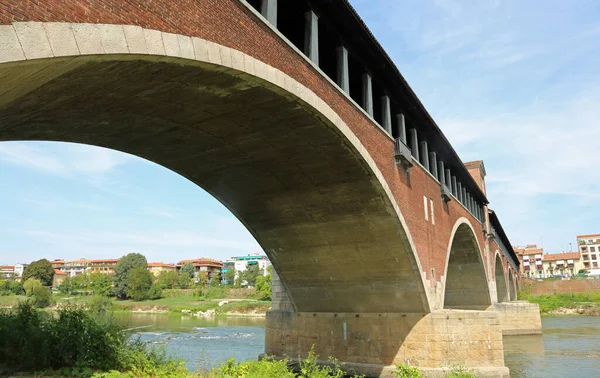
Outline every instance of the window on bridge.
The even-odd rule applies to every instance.
[[[375,76],[372,81],[373,103],[373,109],[374,117],[373,117],[378,124],[383,127],[383,122],[382,101],[382,97],[386,94]]]
[[[278,1],[277,18],[277,26],[279,31],[293,44],[301,51],[304,51],[304,43],[306,23],[305,22],[305,14],[309,9],[308,4],[304,1],[297,0],[293,1]]]
[[[259,12],[260,12],[260,10],[261,0],[247,0],[248,3]]]
[[[318,23],[319,31],[319,66],[324,73],[333,81],[336,82],[337,74],[337,61],[336,48],[341,45],[340,39],[335,31],[322,20],[320,18]]]
[[[444,301],[444,308],[457,309],[483,310],[491,305],[490,294],[483,263],[475,234],[472,229],[467,223],[462,223],[457,229],[451,242],[446,278]]]
[[[349,77],[350,95],[353,100],[359,105],[363,103],[362,88],[362,75],[365,71],[364,66],[350,50],[349,53]]]

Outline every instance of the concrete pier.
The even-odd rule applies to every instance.
[[[517,301],[513,302],[503,302],[494,304],[489,310],[494,311],[498,316],[503,335],[527,335],[542,334],[542,329],[541,318],[538,304],[531,303],[524,301]]]

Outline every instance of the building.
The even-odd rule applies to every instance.
[[[65,263],[65,261],[61,259],[55,259],[51,261],[52,268],[56,269],[60,269]]]
[[[9,278],[11,277],[15,274],[14,269],[15,271],[15,266],[0,266],[0,278]]]
[[[53,281],[52,286],[53,289],[57,289],[69,275],[69,274],[58,269],[54,269]]]
[[[534,278],[543,275],[543,258],[544,252],[543,248],[539,248],[534,244],[523,247],[514,247],[514,250],[519,260],[520,264],[520,275],[524,277],[529,277]]]
[[[94,273],[96,272],[106,274],[114,274],[114,268],[119,260],[120,259],[97,259],[93,260],[81,259],[70,261],[65,261],[60,270],[66,273],[70,276],[76,276],[84,272],[89,273]]]
[[[238,276],[239,272],[245,271],[248,267],[253,265],[257,265],[262,271],[264,276],[268,275],[267,268],[272,265],[267,257],[268,256],[257,254],[252,255],[233,257],[228,260],[224,262],[223,269],[224,274],[229,270],[234,269],[236,273],[236,279]],[[229,284],[233,284],[233,282],[223,282]]]
[[[25,269],[26,269],[29,264],[23,264],[17,263],[14,268],[14,272],[16,277],[22,277]]]
[[[521,263],[520,268],[520,272],[521,276],[532,278],[546,278],[560,276],[572,276],[577,275],[580,270],[585,268],[584,263],[579,252],[548,253],[544,253],[543,248],[540,248],[533,244],[525,247],[515,247],[514,249]]]
[[[583,269],[590,270],[599,269],[600,251],[600,234],[590,234],[588,235],[581,235],[577,236],[577,243],[580,254],[581,253],[583,264]]]
[[[177,269],[176,265],[159,262],[149,262],[148,265],[148,269],[154,276],[158,276],[162,271],[176,271]]]
[[[199,259],[187,260],[183,260],[177,263],[176,267],[178,272],[185,263],[192,263],[195,269],[195,273],[194,276],[197,282],[203,280],[209,282],[214,278],[221,280],[221,272],[223,268],[223,262],[219,260],[216,260],[208,258],[197,258]]]

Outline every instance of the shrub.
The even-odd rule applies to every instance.
[[[145,268],[135,268],[129,272],[129,275],[126,282],[127,286],[127,296],[131,298],[136,301],[140,301],[146,299],[148,299],[150,290],[153,284],[153,277],[151,273]]]
[[[162,290],[157,284],[153,284],[148,292],[148,298],[154,300],[162,298]]]
[[[34,278],[28,278],[23,285],[25,292],[26,292],[26,296],[30,297],[33,296],[35,288],[42,287],[41,283],[38,279]]]
[[[38,286],[33,289],[33,305],[38,308],[44,308],[50,305],[52,301],[52,295],[50,291],[47,287]]]
[[[396,364],[396,370],[392,373],[398,378],[420,378],[422,377],[422,373],[420,372],[418,368],[407,365],[401,364]]]
[[[87,302],[87,308],[90,313],[97,316],[104,316],[112,312],[114,308],[113,302],[109,297],[98,295],[96,295],[89,298]]]

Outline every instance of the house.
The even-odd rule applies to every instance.
[[[173,264],[169,264],[160,262],[149,262],[148,265],[148,269],[154,276],[158,276],[161,272],[166,271],[176,271],[177,267]]]

